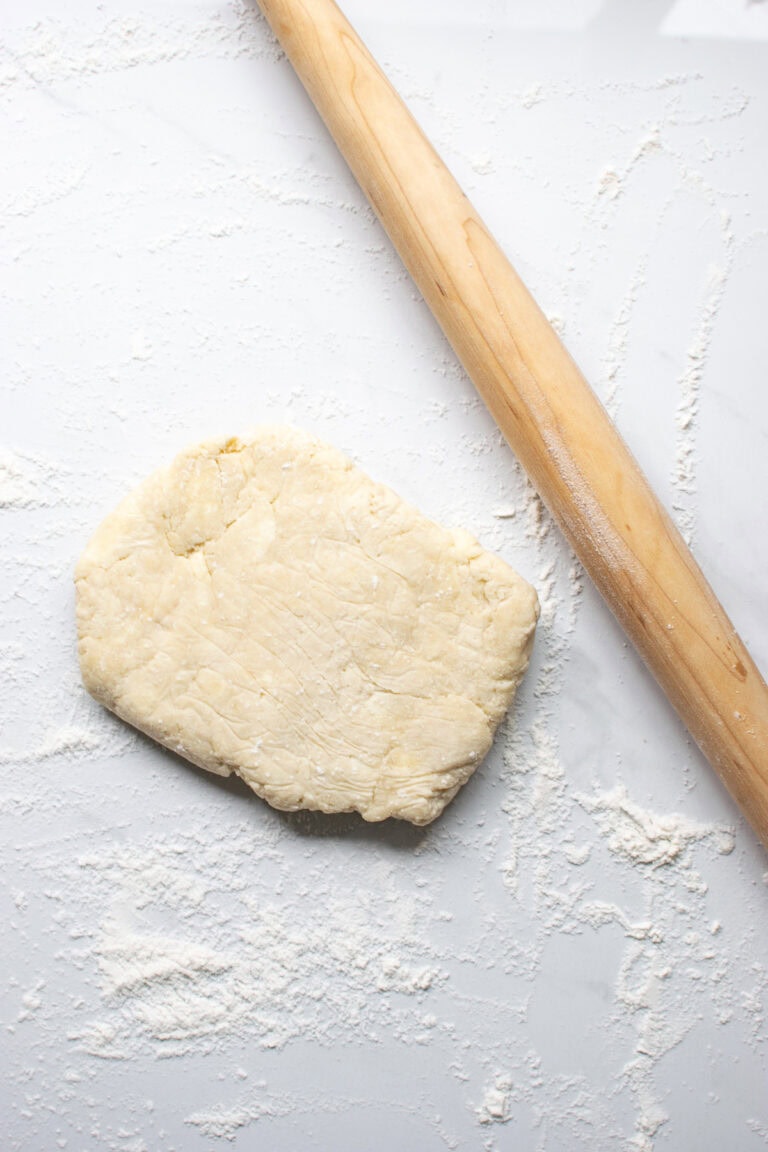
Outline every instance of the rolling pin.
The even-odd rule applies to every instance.
[[[506,438],[584,566],[700,746],[766,846],[768,842],[768,688],[671,519],[654,494],[595,394],[488,230],[381,70],[333,0],[259,0],[260,7],[419,289]]]

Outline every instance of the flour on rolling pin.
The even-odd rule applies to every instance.
[[[335,449],[291,428],[260,429],[252,439],[210,442],[191,449],[148,479],[105,520],[85,550],[76,572],[81,667],[88,690],[109,709],[201,767],[222,775],[237,773],[265,800],[283,810],[358,811],[369,821],[395,816],[423,825],[436,818],[484,758],[528,663],[538,611],[537,594],[506,563],[481,548],[466,532],[439,527],[366,475]]]

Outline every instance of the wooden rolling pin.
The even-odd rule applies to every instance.
[[[501,429],[585,567],[701,747],[763,841],[768,846],[768,688],[665,509],[659,503],[608,416],[538,306],[415,121],[333,0],[259,0],[262,10],[404,262]]]

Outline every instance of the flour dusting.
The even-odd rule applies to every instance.
[[[677,435],[675,470],[676,497],[674,505],[681,531],[687,543],[691,543],[695,522],[693,499],[696,491],[696,454],[693,433],[699,410],[700,391],[715,326],[723,299],[733,261],[733,238],[729,220],[725,217],[722,224],[725,264],[709,269],[698,329],[693,343],[687,354],[686,368],[679,382],[680,396],[676,417]]]
[[[0,224],[8,271],[2,350],[10,416],[0,452],[0,894],[6,910],[2,1045],[8,1149],[102,1148],[107,1152],[203,1152],[387,1143],[396,1148],[647,1152],[705,1142],[756,1152],[766,1144],[767,871],[751,835],[715,819],[724,808],[695,749],[684,742],[438,330],[254,6],[241,0],[156,7],[114,0],[72,12],[43,0],[9,10],[0,51],[8,165]],[[203,437],[235,434],[257,422],[294,423],[334,443],[428,514],[470,531],[536,585],[543,608],[530,668],[491,755],[438,822],[425,829],[272,812],[235,780],[215,779],[161,750],[95,706],[79,683],[71,569],[99,520],[141,476]],[[360,28],[582,366],[691,539],[722,462],[713,458],[712,401],[746,446],[743,466],[758,485],[761,464],[752,369],[764,361],[758,312],[765,217],[765,67],[751,46],[666,37],[662,56],[654,14],[624,0],[630,27],[610,5],[567,34],[513,29],[495,4],[454,26],[441,7],[425,39],[404,5],[373,5]],[[763,546],[755,539],[742,580],[759,589]],[[603,49],[597,77],[586,45]]]
[[[4,75],[6,85],[33,82],[46,84],[73,77],[93,77],[101,74],[195,58],[221,55],[233,59],[246,55],[250,58],[277,58],[281,54],[261,32],[262,18],[251,7],[236,1],[198,20],[193,17],[158,20],[147,14],[108,19],[95,35],[85,22],[66,22],[57,18],[37,21],[9,54]]]
[[[290,898],[276,899],[265,890],[244,888],[241,876],[244,863],[262,857],[281,870],[277,849],[244,829],[225,846],[198,845],[194,837],[161,845],[80,857],[81,884],[96,881],[95,895],[107,882],[119,884],[134,910],[134,926],[127,926],[123,916],[108,915],[95,937],[94,954],[98,963],[105,1014],[87,1023],[75,1038],[86,1051],[103,1058],[129,1060],[146,1051],[169,1056],[229,1047],[235,1037],[249,1037],[264,1049],[278,1049],[301,1037],[327,1044],[351,1026],[359,1035],[372,1037],[386,1021],[404,1036],[416,1019],[407,1001],[417,1004],[446,978],[441,963],[418,922],[429,907],[417,895],[406,900],[389,885],[377,903],[373,890],[356,888],[335,895],[324,880],[309,912]],[[178,934],[160,936],[147,929],[159,907],[171,908],[180,928]],[[211,897],[217,893],[229,910],[211,911]],[[198,924],[194,935],[182,929],[187,922]],[[200,923],[205,924],[205,944],[199,940]]]
[[[206,1137],[210,1139],[225,1139],[233,1142],[239,1130],[247,1126],[265,1113],[250,1103],[238,1106],[228,1107],[221,1106],[202,1111],[195,1112],[186,1118],[186,1123],[196,1128]],[[270,1109],[269,1114],[273,1114]]]
[[[594,817],[612,852],[633,863],[658,867],[669,864],[678,858],[690,844],[703,840],[713,840],[719,852],[727,854],[734,850],[733,830],[722,827],[705,826],[680,814],[660,814],[651,812],[632,802],[624,785],[617,785],[613,790],[591,798],[577,793],[575,799]]]
[[[503,1074],[496,1076],[492,1084],[486,1088],[482,1101],[476,1111],[480,1123],[484,1125],[507,1123],[510,1118],[510,1090],[512,1086],[511,1078]]]
[[[4,447],[0,452],[0,509],[22,509],[49,508],[61,501],[63,490],[62,479],[56,467],[51,462],[30,453],[20,453]]]

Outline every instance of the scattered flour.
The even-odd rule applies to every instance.
[[[611,327],[608,338],[608,348],[603,360],[605,381],[602,398],[609,415],[615,420],[617,414],[619,389],[628,353],[630,324],[640,291],[645,285],[645,277],[647,258],[642,256],[630,281],[623,299]]]
[[[734,848],[733,831],[722,826],[706,826],[679,814],[657,814],[642,808],[631,801],[624,786],[618,785],[610,791],[593,797],[576,794],[575,798],[584,809],[592,814],[613,853],[634,864],[649,865],[655,868],[672,863],[693,843],[704,840],[712,840],[720,853],[729,854]]]
[[[62,500],[63,486],[61,474],[55,465],[40,457],[27,453],[21,453],[5,448],[0,450],[0,509],[28,509],[52,507]]]
[[[502,1124],[508,1122],[511,1116],[510,1101],[510,1093],[512,1086],[512,1079],[507,1075],[501,1074],[496,1076],[492,1084],[486,1088],[482,1101],[476,1111],[479,1122],[484,1125],[495,1123]]]
[[[676,495],[673,507],[677,515],[678,524],[687,543],[691,543],[695,524],[696,456],[694,433],[698,414],[701,385],[715,327],[733,262],[733,237],[729,218],[725,216],[722,222],[724,264],[709,269],[698,329],[694,341],[687,354],[686,368],[678,383],[680,394],[676,418],[677,438],[674,477]]]
[[[168,1107],[125,1092],[129,1083],[195,1083],[195,1109],[177,1118],[191,1137],[253,1146],[251,1123],[363,1107],[328,1073],[328,1088],[304,1097],[272,1088],[272,1074],[295,1055],[402,1063],[404,1077],[438,1067],[454,1079],[458,1108],[490,1149],[528,1122],[538,1147],[651,1152],[663,1133],[675,1142],[666,1059],[701,1027],[741,1029],[733,1051],[763,1061],[768,978],[756,927],[747,920],[749,887],[730,830],[639,806],[621,785],[585,794],[573,781],[557,715],[567,662],[582,611],[584,577],[539,500],[483,421],[452,354],[439,352],[420,368],[446,386],[423,412],[424,426],[440,421],[441,439],[413,447],[414,458],[448,469],[451,442],[459,443],[464,468],[497,482],[487,529],[489,546],[523,556],[543,602],[536,654],[523,695],[475,792],[425,835],[281,817],[202,778],[205,803],[178,801],[182,767],[155,761],[133,774],[113,758],[136,744],[131,732],[100,721],[78,702],[71,632],[65,632],[73,541],[95,515],[85,473],[19,450],[0,452],[0,508],[11,525],[1,566],[8,590],[0,655],[1,811],[11,831],[1,857],[9,883],[7,931],[26,961],[22,981],[12,986],[6,1037],[25,1055],[8,1063],[9,1086],[29,1122],[60,1125],[46,1145],[103,1147],[120,1152],[185,1146],[183,1138],[167,1136]],[[28,90],[53,101],[72,91],[85,107],[94,78],[116,103],[131,71],[190,60],[277,61],[281,57],[251,7],[237,2],[219,9],[38,22],[0,47],[0,86],[9,102]],[[695,73],[611,85],[633,109],[640,96],[657,115],[628,113],[611,150],[562,195],[586,230],[574,257],[573,298],[555,298],[554,326],[578,335],[578,278],[594,274],[593,256],[636,194],[635,178],[663,159],[684,180],[679,133],[743,116],[744,94],[714,94],[711,112],[695,116],[686,94],[707,82]],[[253,207],[322,211],[366,227],[371,219],[331,174],[203,154],[199,169],[179,173],[191,187],[194,212],[158,220],[144,241],[150,257],[199,260],[198,270],[264,239],[253,232]],[[722,254],[706,275],[675,414],[675,508],[688,534],[694,525],[697,414],[707,358],[731,270],[737,226],[723,216]],[[596,948],[595,1020],[568,1066],[566,1042],[579,1023],[564,1011],[554,1045],[535,1033],[535,999],[553,991],[548,963],[558,948],[576,953],[585,940]],[[92,434],[90,410],[125,390],[162,360],[164,336],[136,303],[122,338],[122,362],[73,387],[63,426]],[[265,409],[355,440],[363,420],[355,394],[293,382],[258,397]],[[623,287],[606,313],[613,318],[603,362],[606,403],[615,414],[626,379],[629,337],[649,266],[647,249],[633,252]],[[57,205],[86,203],[92,168],[69,157],[6,203],[5,230]],[[527,121],[578,98],[589,116],[590,93],[525,83],[510,95],[484,94],[484,118],[524,113]],[[424,1094],[407,1118],[448,1148],[462,1147],[459,1122],[436,1115]],[[388,292],[404,278],[377,232],[364,231],[361,242]],[[283,283],[283,273],[247,263],[234,274],[238,293]],[[223,335],[248,344],[246,362],[275,351],[275,335],[257,327]],[[218,334],[199,317],[189,329],[195,352],[217,347]],[[432,93],[409,82],[408,92],[425,101],[452,139],[451,120]],[[503,162],[479,143],[467,163],[481,177]],[[15,632],[19,597],[32,606],[39,633]],[[123,792],[146,813],[147,826],[123,823]],[[335,278],[351,275],[337,246],[322,253]],[[744,1130],[765,1141],[768,1123],[756,1104]],[[139,409],[120,399],[129,419],[154,420],[153,396]],[[52,699],[44,671],[53,650],[61,693]],[[302,334],[291,331],[279,354],[289,366]],[[726,881],[748,896],[729,904],[719,892]],[[160,1130],[142,1128],[143,1116],[161,1112]],[[715,150],[701,139],[700,162],[711,166]],[[181,394],[169,402],[170,419],[188,403]],[[723,198],[702,184],[701,191],[719,210]],[[251,1072],[270,1068],[270,1089]],[[221,1082],[228,1064],[235,1091]],[[582,977],[566,969],[565,987]]]
[[[209,1139],[225,1139],[233,1142],[238,1132],[265,1114],[274,1115],[272,1110],[263,1111],[249,1103],[231,1107],[218,1106],[210,1109],[193,1113],[186,1119],[186,1123],[198,1129],[202,1135]]]
[[[545,97],[544,91],[541,84],[536,84],[530,86],[525,92],[522,97],[521,102],[523,108],[529,110],[542,101]]]
[[[265,1049],[281,1048],[299,1038],[327,1044],[349,1029],[372,1040],[380,1026],[392,1025],[404,1037],[416,1029],[415,1007],[446,979],[442,964],[419,923],[431,914],[425,898],[405,898],[389,883],[389,892],[355,887],[336,895],[323,880],[310,909],[283,890],[279,900],[260,888],[246,889],[242,878],[244,863],[260,858],[282,870],[276,847],[245,828],[221,847],[191,838],[168,844],[109,850],[79,858],[80,892],[117,888],[122,915],[110,914],[96,934],[92,952],[98,963],[105,1013],[73,1036],[86,1051],[105,1058],[127,1060],[149,1051],[163,1056],[212,1051],[248,1037]],[[149,923],[164,906],[179,926],[175,935],[151,933]],[[125,923],[125,909],[133,909],[131,926]]]
[[[133,334],[131,345],[131,355],[134,360],[141,361],[149,361],[152,357],[153,351],[152,346],[145,333],[141,328]]]
[[[493,172],[493,162],[492,157],[487,153],[475,156],[471,161],[471,167],[478,175],[487,175]]]
[[[74,77],[91,77],[143,66],[154,65],[193,58],[224,56],[231,59],[240,57],[277,59],[282,54],[263,33],[261,16],[241,0],[235,0],[215,13],[196,19],[192,8],[189,16],[166,17],[160,21],[145,13],[139,18],[132,16],[108,19],[96,35],[85,21],[41,20],[31,27],[12,53],[6,48],[0,57],[4,67],[3,78],[6,86],[31,82],[49,84]]]
[[[612,165],[606,167],[598,178],[597,187],[597,198],[607,201],[618,201],[623,195],[628,181],[635,171],[640,163],[653,154],[662,151],[661,128],[655,125],[651,130],[642,136],[633,149],[626,163],[620,167]]]
[[[0,747],[0,765],[38,765],[54,759],[63,760],[88,757],[96,753],[107,755],[115,755],[135,745],[136,739],[130,731],[118,731],[110,738],[100,731],[87,729],[73,725],[68,725],[47,734],[38,745],[14,750]]]

